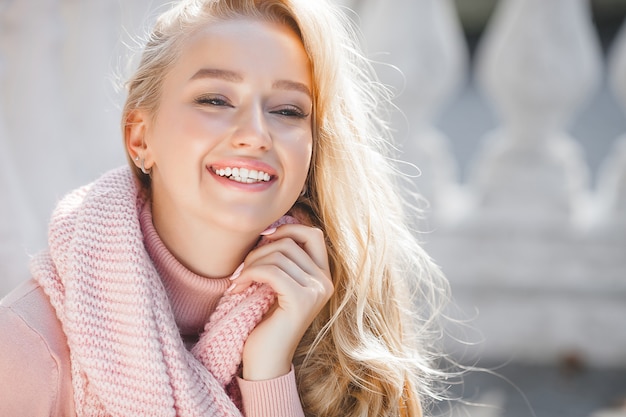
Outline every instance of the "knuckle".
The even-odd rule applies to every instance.
[[[316,238],[320,239],[324,239],[324,233],[321,229],[316,227],[312,227],[311,229],[311,233],[315,235]]]
[[[280,251],[288,251],[295,246],[297,246],[297,243],[290,237],[285,237],[275,242],[275,248]]]
[[[269,264],[271,265],[267,265],[268,271],[271,275],[275,276],[276,275],[280,272],[282,272],[281,268],[278,265],[274,264]]]
[[[318,281],[318,284],[316,290],[320,297],[326,300],[330,298],[334,292],[334,286],[332,282],[326,277],[325,276],[322,280]]]
[[[267,255],[267,260],[272,263],[275,263],[281,261],[284,256],[281,252],[277,251],[275,251]]]

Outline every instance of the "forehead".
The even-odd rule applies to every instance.
[[[225,69],[245,75],[270,75],[280,79],[295,79],[310,86],[311,82],[311,72],[309,58],[298,35],[288,26],[284,24],[244,18],[213,22],[205,25],[191,35],[182,46],[178,60],[174,67],[174,71],[195,72],[202,68],[214,68]]]

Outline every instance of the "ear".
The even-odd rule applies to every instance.
[[[147,139],[147,135],[149,128],[150,119],[148,114],[145,110],[135,109],[130,112],[125,120],[124,135],[125,145],[129,156],[138,168],[142,159],[144,160],[144,165],[146,169],[150,169],[153,163]]]

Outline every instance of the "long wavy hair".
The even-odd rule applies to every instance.
[[[301,341],[294,358],[298,387],[306,414],[312,416],[398,416],[417,417],[438,394],[434,383],[442,375],[437,366],[440,333],[438,319],[448,293],[447,282],[416,240],[411,218],[419,214],[405,200],[398,171],[393,163],[391,134],[381,115],[389,98],[387,91],[378,83],[371,65],[361,52],[358,31],[340,8],[325,0],[183,0],[159,17],[148,39],[138,68],[127,84],[128,94],[121,119],[124,132],[129,114],[139,107],[157,115],[162,81],[177,60],[181,47],[194,32],[216,21],[243,17],[287,24],[301,39],[310,61],[313,75],[314,115],[313,121],[314,149],[307,183],[308,195],[297,203],[308,210],[313,224],[325,232],[335,291],[330,301],[314,321]],[[147,188],[149,180],[130,160],[130,165]]]

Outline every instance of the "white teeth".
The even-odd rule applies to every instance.
[[[272,177],[267,173],[262,171],[258,171],[253,169],[249,170],[247,168],[229,167],[225,167],[227,168],[214,169],[214,172],[219,176],[228,178],[231,180],[243,183],[268,182]]]

